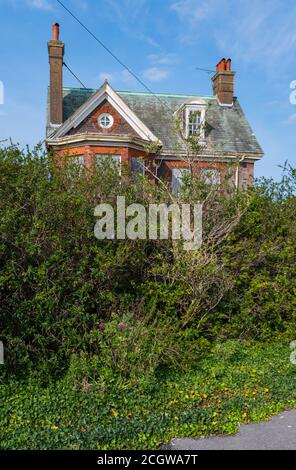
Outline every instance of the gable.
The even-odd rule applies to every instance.
[[[126,125],[129,125],[128,129],[132,128],[136,136],[140,136],[141,139],[148,142],[159,142],[157,138],[151,131],[128,106],[122,99],[110,86],[106,81],[97,92],[91,94],[88,98],[54,133],[50,138],[57,138],[66,136],[71,132],[75,134],[78,133],[77,129],[81,126],[90,125],[92,118],[100,106],[105,106],[109,105],[112,110],[116,114],[118,126],[123,126],[127,129]]]
[[[91,113],[75,128],[71,128],[65,135],[85,134],[87,133],[103,135],[118,135],[116,136],[125,135],[129,135],[140,138],[140,136],[135,130],[117,110],[106,99]],[[102,114],[107,114],[112,116],[113,120],[112,126],[108,128],[102,128],[99,124],[99,119]]]

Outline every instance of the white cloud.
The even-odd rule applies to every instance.
[[[176,54],[170,53],[166,54],[164,53],[161,53],[157,54],[152,54],[148,55],[148,59],[154,64],[165,65],[173,65],[178,63],[180,61],[179,60]]]
[[[292,51],[294,51],[296,44],[295,18],[296,10],[295,6],[288,11],[279,0],[272,1],[268,0],[251,0],[247,3],[245,2],[241,5],[240,12],[237,11],[228,28],[223,31],[217,31],[218,43],[222,49],[228,48],[238,58],[247,62],[257,62],[272,68],[275,70],[274,66],[276,62],[285,58],[285,63],[287,64]],[[239,22],[238,19],[238,14],[242,15]]]
[[[114,77],[114,74],[107,72],[101,72],[98,77],[98,78],[100,82],[104,82],[106,80],[109,82],[113,81]]]
[[[295,25],[296,7],[295,2],[284,2],[280,0],[197,0],[174,0],[171,5],[171,10],[175,12],[182,26],[183,30],[179,38],[181,42],[197,44],[203,34],[207,34],[207,40],[215,43],[221,51],[222,55],[230,55],[245,62],[261,65],[276,70],[275,62],[280,61],[282,66],[284,58],[286,66],[293,60],[296,43],[296,34]]]
[[[127,84],[131,83],[135,83],[136,79],[134,77],[128,70],[124,69],[121,73],[121,80],[124,81],[122,82]]]
[[[284,124],[296,124],[296,113],[295,113],[291,115],[290,115],[286,121],[284,121]]]
[[[151,27],[150,14],[151,2],[148,0],[105,0],[105,2],[108,6],[108,18],[117,23],[115,24],[127,35],[145,42],[158,49],[159,45],[151,35]]]
[[[127,69],[123,69],[122,71],[118,72],[101,72],[98,77],[98,79],[100,83],[105,81],[106,80],[112,84],[113,83],[122,84],[134,84],[136,81],[132,74],[129,73]]]
[[[50,11],[55,9],[58,5],[56,1],[57,0],[0,0],[1,3],[1,1],[5,1],[9,3],[15,7],[19,7],[21,5],[20,4],[27,7],[45,11]],[[75,3],[75,8],[79,8],[81,10],[85,10],[87,9],[89,5],[87,0],[73,0],[73,3]]]
[[[202,2],[198,0],[178,0],[173,2],[171,6],[171,10],[175,11],[180,18],[185,20],[192,25],[196,24],[200,21],[208,17],[211,10],[212,4],[213,2],[210,0]]]
[[[152,82],[156,82],[161,81],[165,79],[169,76],[169,74],[168,70],[162,68],[156,67],[152,67],[147,69],[143,72],[143,77],[148,80]]]
[[[51,3],[47,0],[27,0],[27,4],[32,7],[43,10],[52,10],[53,7]]]
[[[171,5],[170,8],[177,16],[182,25],[181,31],[178,36],[181,43],[192,44],[196,43],[198,37],[201,33],[199,26],[212,18],[219,18],[224,26],[225,22],[222,18],[226,0],[174,0]],[[209,35],[209,31],[206,31],[207,37],[211,37],[213,33]],[[207,29],[215,32],[215,27],[211,28]],[[229,4],[232,0],[228,0]]]

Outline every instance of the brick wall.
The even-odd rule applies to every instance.
[[[137,157],[145,159],[145,166],[147,163],[148,167],[154,159],[151,155],[148,155],[144,152],[136,149],[125,147],[118,147],[96,146],[73,146],[66,149],[62,150],[55,151],[55,157],[57,161],[77,156],[84,156],[84,162],[87,168],[91,168],[95,161],[97,155],[101,154],[104,155],[108,154],[111,155],[121,155],[121,164],[126,165],[130,170],[131,164],[131,157]]]
[[[62,69],[63,65],[64,45],[61,41],[49,41],[48,44],[49,57],[50,69],[50,124],[61,124],[63,121],[63,109],[62,86]]]
[[[84,156],[84,164],[90,169],[95,161],[96,155],[102,154],[121,155],[121,163],[131,170],[131,159],[135,157],[144,159],[146,169],[146,176],[155,181],[154,175],[157,171],[157,176],[164,179],[171,184],[172,180],[172,172],[174,168],[185,168],[189,166],[185,161],[167,160],[162,162],[157,170],[157,165],[155,161],[155,155],[151,154],[147,155],[146,152],[127,147],[84,146],[73,146],[63,150],[55,151],[55,157],[59,160],[65,158],[69,158],[77,156]],[[230,175],[230,179],[235,185],[236,179],[236,171],[237,167],[235,163],[231,166],[222,162],[211,162],[200,161],[192,163],[194,171],[198,174],[202,168],[213,169],[217,169],[220,173],[221,181],[226,175]],[[242,163],[239,168],[239,189],[243,190],[252,184],[254,176],[254,163]]]
[[[220,172],[221,182],[226,175],[229,177],[229,182],[235,184],[236,178],[236,173],[237,167],[235,163],[232,165],[226,164],[222,162],[206,162],[201,161],[192,163],[193,171],[199,174],[201,169],[205,168],[209,169],[216,169]],[[172,172],[174,168],[185,168],[189,166],[185,161],[167,160],[162,162],[159,168],[158,172],[158,176],[166,180],[171,184],[172,180]],[[242,163],[239,168],[239,189],[244,190],[253,183],[254,173],[254,163]]]
[[[188,168],[188,163],[181,161],[171,160],[165,160],[161,165],[158,172],[158,175],[166,180],[171,184],[172,178],[172,172],[174,168]],[[226,170],[226,168],[223,163],[217,162],[211,163],[213,162],[193,162],[192,165],[193,171],[199,174],[200,170],[203,168],[213,169],[217,169],[220,173],[222,177]]]
[[[252,185],[254,178],[254,163],[242,163],[239,173],[239,188],[240,190],[244,190],[251,185]]]
[[[101,135],[131,135],[137,137],[139,137],[137,133],[134,130],[116,110],[106,100],[101,103],[101,105],[92,113],[76,128],[69,131],[67,135],[73,135],[83,133],[97,133]],[[112,127],[103,129],[98,123],[98,117],[103,113],[107,113],[112,116],[114,121]]]

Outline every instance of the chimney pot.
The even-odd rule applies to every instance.
[[[56,22],[53,26],[53,40],[55,41],[59,41],[59,24],[57,23]]]
[[[217,71],[221,71],[225,70],[225,58],[223,58],[223,60],[222,58],[216,66],[216,71],[219,72]]]

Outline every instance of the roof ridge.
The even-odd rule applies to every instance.
[[[186,98],[197,98],[216,99],[216,97],[211,95],[186,94],[166,93],[158,92],[152,93],[141,91],[119,90],[114,90],[116,93],[128,95],[132,95],[153,96],[165,97]],[[68,91],[75,90],[73,91],[90,92],[95,92],[99,89],[90,88],[72,87],[67,87],[63,86],[63,90]]]
[[[99,89],[80,87],[67,87],[63,86],[63,90],[72,90],[87,91],[91,91],[95,92]],[[48,87],[49,89],[49,86]]]
[[[215,97],[211,95],[207,95],[189,94],[185,94],[167,93],[157,92],[153,93],[138,91],[135,92],[126,90],[115,90],[115,91],[120,94],[141,95],[151,96],[150,95],[154,96],[155,95],[157,96],[170,97],[191,98],[189,97],[200,98],[215,99]]]

